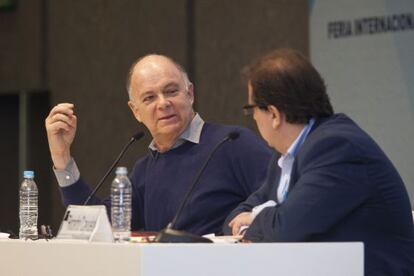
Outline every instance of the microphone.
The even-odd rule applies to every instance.
[[[109,169],[105,174],[91,193],[85,201],[83,205],[87,205],[91,199],[101,187],[108,176],[113,169],[118,163],[121,158],[132,143],[144,137],[144,132],[139,130],[136,134],[131,137],[129,141],[124,147]]]
[[[187,203],[202,174],[207,166],[213,155],[220,146],[227,141],[236,140],[241,134],[237,131],[232,131],[221,140],[213,149],[193,181],[188,190],[184,196],[176,214],[171,222],[167,226],[165,229],[161,230],[155,239],[155,242],[166,243],[213,243],[210,239],[189,233],[183,231],[175,230],[176,223],[181,214],[183,209]]]

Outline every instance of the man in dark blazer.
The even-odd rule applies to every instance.
[[[282,48],[264,56],[250,66],[247,71],[249,102],[243,109],[248,113],[252,113],[263,138],[278,152],[270,163],[266,183],[228,216],[224,225],[224,233],[237,235],[244,232],[244,240],[255,242],[295,242],[362,241],[364,245],[366,275],[414,275],[414,229],[409,198],[402,180],[394,166],[373,139],[345,114],[334,114],[322,77],[305,57],[296,51]]]

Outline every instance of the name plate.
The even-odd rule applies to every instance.
[[[69,205],[66,211],[57,236],[56,239],[67,239],[84,240],[92,242],[114,242],[113,234],[106,210],[105,206],[101,205],[90,205],[86,206],[74,205]]]

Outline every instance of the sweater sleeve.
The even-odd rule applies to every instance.
[[[144,199],[143,194],[144,190],[142,181],[145,171],[143,168],[146,163],[139,159],[130,175],[130,179],[131,181],[133,194],[132,195],[132,207],[131,230],[141,230],[145,229],[144,218]],[[76,205],[83,205],[85,201],[92,191],[88,184],[81,177],[74,183],[65,187],[59,187],[64,205],[67,206],[71,204]],[[100,198],[97,196],[93,196],[89,202],[89,205],[103,205],[106,207],[109,218],[110,218],[110,212],[111,204],[110,195],[104,198]]]
[[[250,130],[243,128],[238,128],[240,135],[239,139],[235,140],[229,148],[231,151],[229,154],[232,158],[233,169],[236,177],[238,180],[244,193],[244,198],[246,198],[262,186],[266,178],[267,166],[274,152],[271,148],[267,146],[263,140]]]
[[[83,205],[85,201],[88,197],[92,191],[92,190],[81,177],[76,182],[69,186],[64,187],[60,187],[60,190],[63,202],[66,207],[69,205]],[[106,208],[109,219],[110,219],[110,199],[109,197],[102,199],[94,195],[90,200],[88,204],[91,205],[104,205]]]
[[[63,203],[66,207],[69,205],[83,205],[85,201],[88,197],[92,191],[92,190],[81,177],[77,181],[69,186],[64,187],[60,187],[61,196],[62,196]],[[110,209],[111,205],[110,201],[110,197],[105,197],[107,198],[102,199],[94,195],[90,200],[88,204],[91,205],[104,205],[106,208],[109,219],[110,219]]]
[[[272,198],[268,196],[272,193],[271,192],[276,187],[273,187],[275,180],[280,177],[280,168],[276,165],[276,161],[279,155],[275,151],[268,163],[267,172],[263,185],[259,189],[254,192],[243,202],[232,211],[227,217],[223,225],[223,233],[226,235],[232,235],[232,230],[228,225],[232,219],[242,212],[251,212],[254,207],[260,205]]]
[[[76,182],[68,186],[62,187],[60,189],[64,205],[67,206],[71,204],[79,205],[83,204],[91,192],[92,191],[89,186],[85,183],[81,176]],[[93,197],[90,202],[90,204],[101,204],[101,200],[96,197]]]

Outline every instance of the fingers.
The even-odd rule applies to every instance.
[[[237,216],[228,224],[231,229],[232,229],[232,234],[233,236],[238,235],[238,234],[240,230],[241,225],[242,227],[241,220],[240,221],[239,216]]]
[[[60,103],[53,107],[53,110],[52,108],[51,113],[57,112],[62,113],[67,113],[67,115],[73,114],[74,104],[70,103]]]
[[[69,103],[63,103],[55,106],[50,112],[48,116],[45,121],[46,128],[50,131],[57,131],[62,129],[68,131],[76,127],[77,122],[77,118],[74,114],[74,105]]]
[[[73,115],[74,113],[74,105],[70,103],[61,103],[53,107],[49,114],[48,118],[50,118],[57,114],[63,114],[69,117]]]
[[[232,230],[232,235],[240,235],[240,232],[242,228],[246,229],[246,225],[248,227],[252,222],[251,216],[250,212],[245,212],[241,213],[231,220],[229,224],[228,225]]]
[[[65,114],[60,113],[56,113],[56,114],[50,117],[48,123],[51,124],[57,124],[61,123],[66,125],[69,127],[74,127],[76,123],[77,119],[75,115],[71,115],[69,116]]]
[[[51,134],[56,133],[62,130],[66,131],[70,131],[76,129],[77,121],[77,119],[75,115],[69,117],[65,115],[61,114],[55,114],[55,115],[51,117],[46,120],[46,127],[47,131]]]
[[[69,118],[73,116],[74,112],[74,106],[73,104],[65,103],[61,103],[52,108],[47,118],[45,119],[51,123],[55,122],[56,116],[57,115],[63,115]]]
[[[241,227],[241,224],[239,223],[235,223],[234,225],[233,223],[232,231],[232,235],[234,236],[238,235]]]
[[[55,131],[63,130],[66,131],[70,131],[75,128],[75,125],[71,122],[67,123],[69,122],[59,121],[55,121],[49,125],[48,130],[52,131],[56,130]]]

